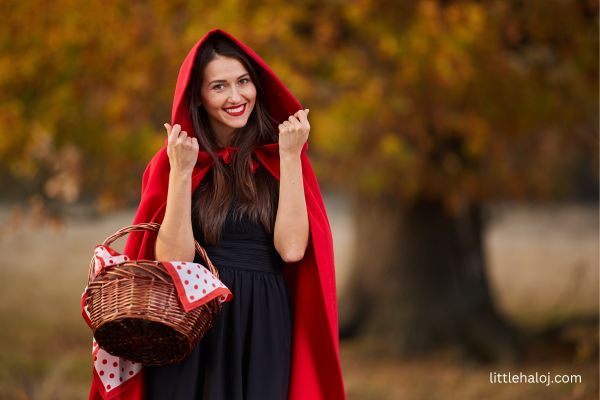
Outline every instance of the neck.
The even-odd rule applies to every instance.
[[[229,146],[232,142],[237,130],[236,128],[232,128],[220,125],[221,126],[214,126],[217,124],[213,124],[212,127],[215,137],[217,144],[220,148],[224,148]]]

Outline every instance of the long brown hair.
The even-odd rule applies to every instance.
[[[257,66],[251,58],[233,42],[223,35],[214,35],[201,45],[196,55],[189,82],[186,88],[185,97],[195,134],[201,148],[210,154],[214,162],[213,167],[207,174],[195,192],[192,199],[192,217],[196,219],[203,232],[205,241],[211,245],[219,242],[223,226],[234,195],[236,199],[236,206],[233,212],[233,218],[238,221],[246,214],[252,220],[261,224],[268,233],[273,233],[278,195],[278,184],[274,177],[262,166],[252,173],[251,168],[252,152],[258,146],[279,141],[274,128],[277,124],[271,116],[263,102],[264,94],[262,86],[257,74]],[[206,111],[201,105],[201,90],[204,69],[218,55],[234,58],[241,62],[249,74],[256,88],[256,98],[255,105],[246,125],[238,130],[230,145],[239,148],[239,152],[234,153],[230,165],[226,165],[215,153],[219,148]]]

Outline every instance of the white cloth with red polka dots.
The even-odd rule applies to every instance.
[[[230,290],[205,267],[199,263],[174,261],[167,262],[160,261],[171,277],[184,310],[188,312],[216,298],[221,303],[232,300],[233,296]],[[94,378],[101,382],[101,394],[104,399],[113,399],[125,389],[127,383],[139,378],[139,374],[142,369],[142,364],[111,355],[100,347],[93,338],[92,354],[93,360]],[[92,276],[92,280],[104,270],[129,261],[129,257],[121,254],[109,247],[102,245],[97,245],[94,251],[94,266]],[[87,285],[82,294],[82,314],[91,329],[91,321],[86,302],[87,290]]]

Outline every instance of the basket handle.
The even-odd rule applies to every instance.
[[[103,245],[109,247],[117,239],[131,232],[138,231],[149,231],[158,232],[160,228],[161,224],[151,222],[153,223],[142,223],[129,226],[122,228],[104,240]],[[208,256],[205,249],[195,240],[194,240],[196,252],[202,256],[210,270],[217,279],[219,279],[218,269],[214,265]],[[88,278],[88,282],[91,282],[94,265],[94,257],[92,257]]]

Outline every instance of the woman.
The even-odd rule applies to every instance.
[[[202,339],[189,357],[179,364],[144,368],[125,377],[118,390],[122,399],[310,399],[345,399],[339,356],[336,294],[331,233],[320,191],[306,153],[309,132],[308,113],[254,51],[228,33],[213,28],[190,50],[180,70],[173,103],[172,124],[165,124],[168,137],[166,145],[155,155],[146,169],[142,182],[142,199],[133,223],[158,222],[162,224],[158,235],[138,232],[130,234],[124,252],[132,258],[143,259],[204,261],[194,253],[194,238],[200,242],[219,271],[221,280],[233,293],[233,300],[225,305],[215,324]],[[106,395],[100,377],[96,374],[90,399]]]
[[[279,200],[277,194],[277,180],[261,167],[252,173],[251,154],[257,146],[278,141],[277,135],[271,128],[270,116],[262,103],[262,90],[254,66],[244,52],[226,37],[214,35],[203,44],[197,54],[185,95],[194,129],[194,136],[190,136],[177,125],[165,125],[169,134],[167,151],[171,168],[165,216],[158,235],[155,254],[157,259],[194,261],[194,237],[205,247],[213,263],[218,266],[222,282],[234,293],[233,301],[225,303],[216,325],[201,341],[189,358],[178,364],[146,369],[147,399],[287,399],[291,344],[291,307],[282,272],[283,262],[297,262],[303,257],[308,240],[308,219],[303,190],[300,154],[310,132],[305,110],[299,111],[279,126],[279,150],[282,164]],[[218,150],[228,148],[241,149],[231,155],[230,163],[218,160],[195,192],[191,203],[191,177],[198,155],[199,145],[216,155]]]

